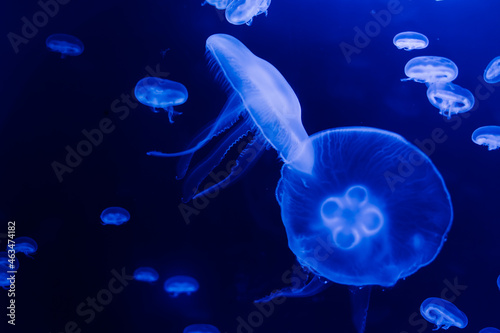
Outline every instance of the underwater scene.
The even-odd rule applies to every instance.
[[[270,333],[421,333],[434,331],[500,333],[500,31],[500,3],[493,1],[435,0],[163,0],[31,0],[6,3],[0,21],[4,39],[1,45],[0,180],[0,332],[81,333],[85,332]]]

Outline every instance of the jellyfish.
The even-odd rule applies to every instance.
[[[499,289],[500,291],[500,274],[497,279],[497,286]]]
[[[440,110],[440,114],[445,116],[449,119],[453,115],[471,110],[475,103],[475,99],[472,93],[468,90],[450,82],[445,83],[440,81],[439,83],[432,83],[428,85],[427,94],[428,99],[431,104]]]
[[[165,110],[168,114],[170,123],[173,123],[173,116],[180,115],[183,113],[173,110],[173,106],[181,105],[188,99],[188,92],[186,88],[183,84],[169,80],[156,77],[147,77],[142,79],[136,84],[134,92],[137,99],[143,104],[150,107],[156,114],[157,108]]]
[[[206,4],[209,4],[214,6],[218,9],[221,10],[225,9],[227,7],[230,0],[207,0],[202,3],[202,6]]]
[[[100,218],[101,218],[103,226],[104,225],[120,225],[130,220],[130,214],[126,209],[119,207],[108,207],[102,211]]]
[[[137,268],[134,272],[134,279],[138,281],[150,282],[150,283],[154,282],[158,280],[159,276],[158,272],[153,268],[149,267],[139,267],[141,268]]]
[[[220,332],[215,326],[208,324],[194,324],[186,327],[183,331],[183,333],[220,333]]]
[[[436,326],[435,330],[442,328],[447,329],[453,326],[460,328],[465,328],[468,323],[468,319],[466,315],[461,311],[453,304],[441,298],[431,297],[423,301],[420,308],[420,312],[423,317],[428,321],[435,324]]]
[[[312,171],[312,147],[309,143],[308,136],[301,122],[301,110],[299,102],[294,92],[285,79],[276,68],[266,61],[256,56],[244,45],[234,37],[223,34],[215,34],[208,38],[206,44],[208,54],[219,67],[230,88],[230,95],[218,118],[199,133],[185,151],[174,153],[149,152],[148,155],[165,157],[182,156],[178,166],[178,180],[185,176],[193,154],[215,136],[221,137],[224,131],[227,135],[221,138],[205,160],[201,162],[188,176],[183,187],[183,201],[185,202],[209,192],[223,188],[240,177],[258,158],[268,145],[275,148],[284,162],[296,169],[306,173]],[[206,186],[203,190],[197,192],[201,183],[223,159],[231,146],[240,141],[249,132],[253,132],[253,138],[236,160],[225,177],[217,177],[215,184]]]
[[[429,43],[428,38],[424,35],[417,32],[408,31],[402,32],[397,34],[393,39],[393,44],[399,49],[403,49],[407,51],[418,49],[423,49],[427,47]]]
[[[478,332],[481,333],[500,333],[500,330],[496,328],[491,327],[487,327],[482,329]]]
[[[484,81],[491,84],[500,82],[500,55],[492,60],[491,61],[486,68],[483,75]]]
[[[74,36],[66,34],[54,34],[49,36],[46,40],[46,45],[49,50],[55,52],[61,53],[61,58],[65,58],[67,56],[77,56],[83,53],[84,49],[84,46],[81,40]]]
[[[24,253],[28,257],[32,258],[30,255],[35,253],[37,251],[38,247],[36,241],[29,237],[19,237],[15,239],[15,251],[16,253],[20,252]]]
[[[267,17],[267,10],[272,0],[233,0],[226,8],[225,15],[228,22],[235,25],[240,25],[244,24],[251,25],[254,17],[264,12]]]
[[[421,56],[410,59],[405,66],[405,74],[409,77],[400,80],[403,81],[414,80],[415,82],[424,83],[440,83],[453,81],[458,75],[458,69],[455,63],[449,59],[437,56]]]
[[[473,132],[472,137],[472,141],[477,144],[480,145],[488,146],[488,150],[494,150],[500,148],[500,126],[484,126],[478,128]]]
[[[175,276],[170,278],[165,281],[164,286],[165,291],[172,297],[176,297],[183,293],[189,295],[195,292],[199,289],[199,285],[197,281],[193,277],[178,275],[180,276]]]

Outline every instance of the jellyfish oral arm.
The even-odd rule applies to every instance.
[[[272,293],[270,295],[254,301],[254,303],[265,303],[270,301],[275,298],[280,297],[306,297],[313,296],[317,294],[331,286],[331,282],[319,276],[314,275],[312,279],[302,287],[297,289],[294,289],[290,287],[287,287]]]

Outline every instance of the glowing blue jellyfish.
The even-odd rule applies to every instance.
[[[143,104],[151,107],[154,112],[158,112],[156,108],[164,109],[168,114],[170,123],[173,123],[173,116],[183,114],[173,110],[173,106],[181,105],[188,99],[188,92],[184,85],[180,83],[165,79],[154,77],[147,77],[140,80],[136,85],[134,92],[137,99]]]
[[[222,10],[226,8],[228,6],[229,0],[207,0],[203,2],[202,5],[209,4],[215,6],[217,9]]]
[[[189,295],[195,292],[199,289],[199,285],[197,281],[193,277],[178,275],[180,276],[175,276],[166,280],[164,284],[164,288],[167,293],[172,297],[176,297],[181,294],[185,294]]]
[[[21,252],[25,254],[27,256],[31,258],[30,254],[35,254],[38,248],[36,241],[29,237],[19,237],[14,240],[15,242],[15,248],[14,248],[16,253]]]
[[[472,141],[477,144],[480,145],[488,146],[488,150],[494,150],[500,148],[500,126],[483,126],[475,130],[472,135]]]
[[[220,68],[231,89],[231,94],[217,119],[206,127],[193,141],[187,150],[177,153],[148,152],[148,155],[168,157],[186,155],[180,160],[178,170],[178,179],[184,177],[194,152],[201,148],[213,137],[227,130],[227,136],[222,138],[206,160],[202,161],[189,175],[184,183],[183,200],[185,202],[211,191],[215,191],[226,186],[242,175],[245,169],[249,168],[269,144],[277,150],[284,162],[303,172],[311,172],[313,157],[307,134],[301,122],[301,109],[297,97],[285,79],[276,68],[266,61],[256,56],[234,37],[222,34],[209,36],[206,43],[208,53]],[[206,186],[202,191],[196,193],[200,184],[222,160],[230,147],[243,138],[250,131],[254,133],[253,139],[241,153],[227,175],[218,179],[216,184]]]
[[[265,13],[267,17],[267,10],[272,0],[233,0],[226,8],[225,15],[228,22],[235,25],[239,25],[244,24],[251,25],[254,17],[260,14]]]
[[[220,331],[215,327],[211,325],[207,324],[194,324],[186,327],[183,331],[183,333],[220,333]]]
[[[453,81],[458,75],[458,68],[454,62],[447,58],[435,56],[420,56],[414,58],[407,62],[404,70],[408,78],[402,79],[400,80],[403,81],[413,80],[420,83],[440,83]]]
[[[497,279],[497,286],[499,289],[500,291],[500,274]]]
[[[84,49],[84,46],[81,40],[71,35],[65,34],[53,34],[46,39],[46,45],[48,49],[54,52],[61,53],[61,58],[65,58],[67,56],[77,56],[83,53]]]
[[[418,49],[423,49],[427,47],[429,43],[428,38],[424,35],[417,32],[408,31],[402,32],[397,34],[393,39],[393,44],[399,49],[403,49],[407,51]]]
[[[10,272],[17,271],[19,267],[19,262],[15,256],[15,253],[11,252],[10,253],[6,252],[0,252],[0,287],[8,290],[11,283],[11,280],[8,279],[11,277],[12,273],[7,273]]]
[[[486,327],[479,331],[479,333],[500,333],[500,330],[496,328],[490,327]]]
[[[496,83],[500,82],[500,56],[498,56],[491,61],[486,68],[483,77],[485,82],[490,83]]]
[[[465,328],[468,323],[468,319],[466,315],[461,311],[453,304],[441,298],[431,297],[422,302],[420,309],[421,315],[428,321],[435,324],[436,326],[435,330],[442,328],[447,329],[453,326],[460,328]]]
[[[100,217],[103,225],[120,225],[130,220],[130,214],[126,209],[119,207],[111,207],[107,208],[102,212]]]
[[[139,267],[141,268],[137,268],[134,272],[134,279],[138,281],[151,282],[149,283],[154,282],[158,280],[159,276],[158,272],[154,269],[150,267]]]
[[[449,119],[453,115],[471,110],[475,103],[475,99],[472,93],[468,90],[452,83],[445,83],[442,82],[429,84],[427,91],[427,97],[431,104],[440,110],[440,114],[445,116]]]

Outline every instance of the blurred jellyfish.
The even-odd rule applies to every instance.
[[[404,70],[408,78],[402,79],[400,80],[403,81],[413,80],[420,83],[440,83],[453,81],[458,75],[458,69],[455,63],[449,59],[443,57],[433,56],[420,56],[414,58],[407,62]]]
[[[479,331],[479,333],[500,333],[500,330],[496,328],[490,327],[486,327]]]
[[[139,267],[141,268],[137,268],[134,272],[134,279],[138,281],[149,282],[154,282],[158,280],[159,276],[158,272],[153,268],[149,267]]]
[[[497,286],[499,289],[500,291],[500,274],[497,279]]]
[[[3,289],[8,289],[11,283],[10,279],[11,274],[7,272],[14,272],[18,270],[19,266],[19,262],[15,256],[15,253],[11,252],[10,253],[3,251],[5,252],[0,252],[0,287],[5,288]]]
[[[480,145],[488,146],[488,150],[494,150],[500,148],[500,126],[483,126],[475,130],[472,135],[472,141],[477,144]]]
[[[486,68],[483,75],[484,81],[491,84],[500,82],[500,56],[498,56],[491,61]]]
[[[37,251],[38,247],[36,241],[29,237],[19,237],[15,239],[15,251],[16,253],[20,252],[24,253],[28,257],[32,258],[30,255],[35,253]]]
[[[181,105],[188,99],[188,91],[183,84],[169,80],[156,77],[147,77],[142,79],[137,83],[134,91],[135,95],[139,102],[152,108],[153,112],[158,112],[156,108],[164,109],[168,114],[170,123],[173,123],[173,116],[183,114],[173,110],[173,106]]]
[[[468,319],[466,315],[461,311],[453,304],[441,298],[431,297],[422,302],[420,309],[421,315],[428,321],[436,325],[435,330],[442,328],[447,329],[453,326],[460,328],[465,328],[468,323]]]
[[[429,43],[428,38],[423,34],[416,32],[408,31],[406,32],[402,32],[397,34],[393,39],[393,44],[399,49],[403,49],[407,51],[418,49],[423,49],[427,47]]]
[[[267,17],[267,10],[272,0],[233,0],[226,8],[225,15],[228,22],[235,25],[239,25],[244,24],[251,25],[254,17],[262,13],[265,13]]]
[[[165,281],[164,286],[165,291],[172,297],[176,297],[181,294],[185,294],[189,295],[194,292],[195,292],[199,289],[199,285],[197,281],[193,278],[188,276],[184,276],[178,275],[180,276],[175,276]]]
[[[120,225],[130,220],[130,214],[126,209],[119,207],[110,207],[105,209],[104,209],[100,216],[103,225]]]
[[[77,56],[81,54],[84,50],[84,46],[81,40],[71,35],[65,34],[53,34],[46,39],[46,45],[49,50],[56,52],[61,53],[61,58],[65,58],[67,56]]]
[[[313,157],[307,134],[301,122],[301,109],[297,97],[285,79],[276,68],[266,61],[256,56],[239,41],[230,35],[217,34],[209,37],[206,43],[208,53],[220,68],[231,89],[231,94],[219,116],[195,137],[187,150],[176,153],[149,152],[148,155],[169,157],[185,155],[180,161],[178,167],[178,180],[185,176],[193,154],[214,137],[227,130],[227,135],[219,141],[208,157],[191,172],[184,183],[183,200],[185,202],[209,192],[223,188],[240,177],[258,158],[269,144],[276,149],[285,163],[303,172],[311,172]],[[229,149],[244,137],[250,131],[254,133],[253,139],[242,151],[227,174],[212,176],[217,182],[197,193],[200,184],[224,158]]]
[[[453,115],[471,110],[475,103],[475,99],[473,95],[470,91],[455,84],[442,82],[429,84],[427,91],[427,97],[431,104],[440,110],[440,114],[445,116],[449,119]]]
[[[209,4],[215,6],[217,9],[222,10],[226,8],[228,6],[229,0],[207,0],[202,3],[202,6],[206,4]]]
[[[186,327],[183,331],[183,333],[220,333],[220,331],[215,327],[211,325],[207,324],[194,324]]]

